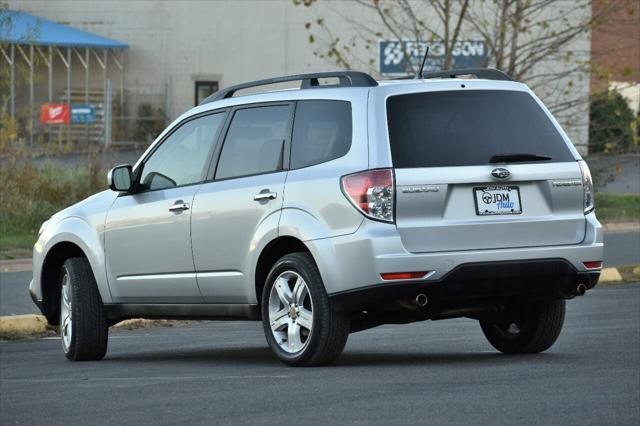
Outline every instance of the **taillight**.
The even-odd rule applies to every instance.
[[[593,183],[590,171],[588,166],[583,160],[579,160],[578,163],[579,164],[582,176],[583,196],[583,205],[585,214],[589,213],[594,210],[595,206],[594,199],[594,190]]]
[[[348,198],[362,213],[371,218],[382,221],[394,223],[394,181],[392,169],[376,169],[344,176],[342,177],[341,182],[343,191]]]

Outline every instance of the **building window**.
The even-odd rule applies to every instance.
[[[217,81],[195,81],[195,106],[199,105],[204,99],[218,90],[219,86]]]

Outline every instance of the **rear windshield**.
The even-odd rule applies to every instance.
[[[475,90],[464,91],[460,90],[391,96],[387,101],[387,114],[392,157],[394,166],[399,168],[486,165],[492,156],[500,154],[533,154],[550,157],[552,162],[574,161],[573,157],[562,137],[533,97],[526,92]]]

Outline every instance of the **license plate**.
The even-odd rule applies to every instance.
[[[520,198],[519,187],[515,186],[487,186],[485,187],[474,187],[474,193],[475,205],[477,215],[497,215],[522,214]]]

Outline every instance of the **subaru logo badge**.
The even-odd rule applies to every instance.
[[[504,179],[508,178],[510,175],[510,171],[504,168],[494,168],[491,172],[491,174],[494,178],[499,179]]]

